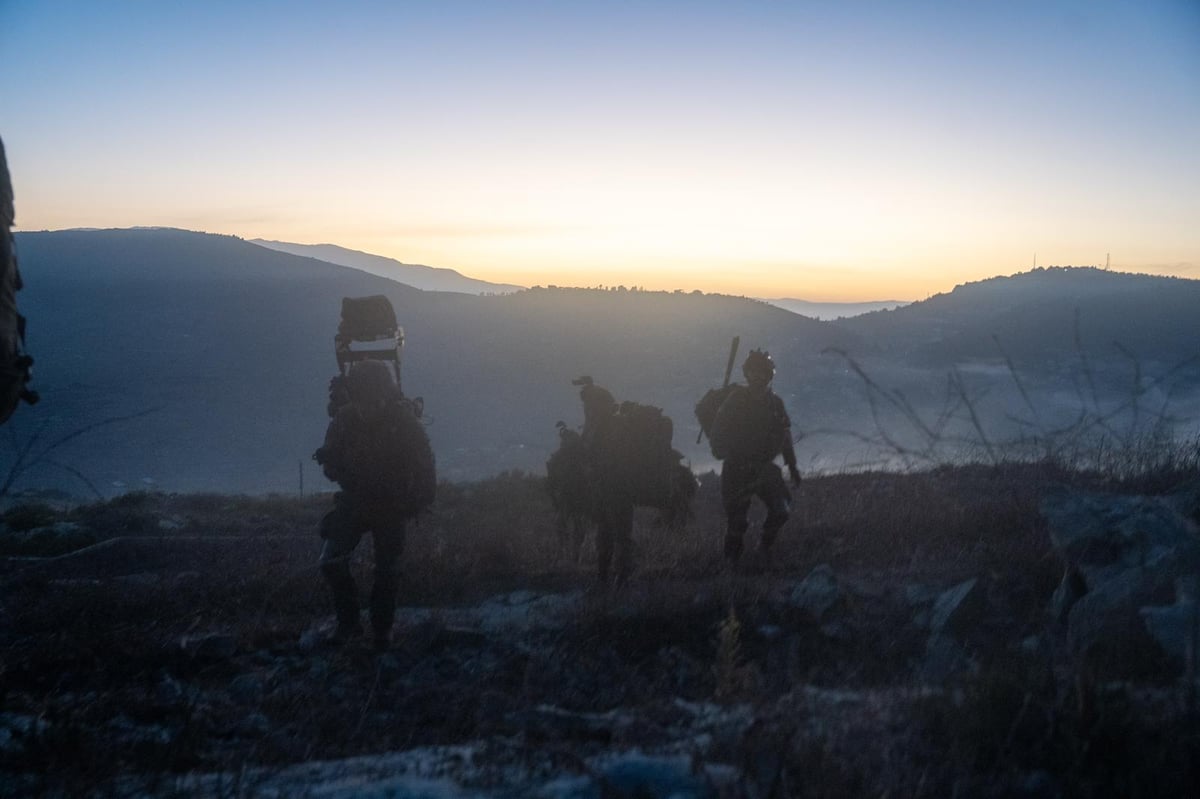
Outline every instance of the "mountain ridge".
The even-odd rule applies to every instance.
[[[764,301],[803,316],[828,321],[844,318],[848,318],[879,310],[888,310],[909,304],[907,301],[889,300],[854,302],[826,302],[812,301],[795,298],[771,298]]]
[[[772,352],[779,369],[774,385],[792,416],[802,466],[819,470],[868,461],[854,447],[870,439],[883,420],[851,358],[891,397],[899,393],[920,409],[940,407],[947,369],[961,369],[972,391],[989,395],[975,410],[1003,421],[1019,403],[1004,369],[974,365],[998,360],[997,334],[1031,393],[1044,390],[1047,403],[1073,402],[1079,377],[1067,368],[1077,357],[1071,326],[1073,296],[1042,297],[992,312],[986,290],[969,292],[961,313],[945,314],[941,299],[831,322],[810,319],[756,299],[686,292],[537,287],[509,294],[483,295],[427,291],[356,269],[262,247],[236,237],[161,229],[17,233],[26,285],[21,300],[43,402],[14,416],[10,447],[24,435],[51,441],[99,424],[62,447],[28,479],[80,487],[74,475],[86,474],[102,494],[148,486],[173,491],[293,492],[301,475],[307,488],[327,486],[308,458],[324,434],[327,381],[336,371],[332,345],[342,297],[383,294],[391,300],[407,336],[403,374],[405,391],[425,398],[439,471],[447,480],[475,480],[508,470],[539,472],[558,440],[554,422],[582,423],[582,411],[572,378],[588,373],[617,397],[661,406],[675,423],[675,445],[698,470],[715,465],[705,442],[698,442],[693,406],[706,389],[720,384],[730,340]],[[1154,290],[1097,329],[1092,322],[1094,305],[1084,307],[1081,341],[1101,344],[1087,365],[1100,385],[1127,385],[1133,369],[1128,356],[1109,347],[1104,335],[1173,332],[1171,341],[1144,336],[1126,348],[1170,359],[1192,348],[1196,302],[1187,283],[1165,296]],[[1195,367],[1180,373],[1179,392],[1165,384],[1144,395],[1146,403],[1193,397]],[[0,470],[13,460],[0,443]],[[135,420],[106,425],[112,419],[144,413]],[[1111,304],[1113,292],[1096,293]]]
[[[355,250],[328,243],[309,245],[255,238],[247,241],[258,246],[299,256],[308,257],[346,267],[358,269],[371,274],[395,280],[425,290],[475,294],[508,293],[520,290],[525,287],[512,284],[496,283],[468,277],[453,269],[417,264],[409,264],[387,257]]]
[[[426,291],[354,269],[260,247],[238,238],[173,230],[17,233],[27,287],[22,297],[43,396],[38,418],[56,417],[47,435],[66,435],[74,427],[150,409],[161,409],[135,423],[96,430],[62,453],[64,462],[101,463],[96,483],[134,485],[146,478],[172,490],[288,490],[323,436],[327,381],[336,370],[332,347],[342,297],[382,294],[390,298],[408,338],[403,367],[406,391],[426,398],[440,471],[450,479],[475,479],[508,469],[540,470],[557,440],[554,421],[581,422],[581,407],[570,378],[589,373],[618,396],[667,407],[681,433],[696,438],[690,410],[698,392],[719,380],[730,336],[741,334],[747,346],[770,346],[780,359],[816,358],[824,347],[855,347],[855,335],[756,301],[725,296],[544,288],[491,296]]]

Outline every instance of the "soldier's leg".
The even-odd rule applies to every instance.
[[[598,577],[601,585],[607,585],[609,578],[614,548],[614,529],[611,515],[606,511],[598,515],[596,544],[598,561]]]
[[[403,549],[405,534],[405,521],[401,518],[394,518],[374,528],[373,538],[374,546],[374,580],[370,601],[370,615],[372,630],[377,648],[386,647],[390,642],[394,618],[399,575],[399,558]]]
[[[338,625],[335,637],[342,639],[361,633],[357,588],[350,570],[350,558],[362,534],[352,508],[340,495],[335,500],[335,507],[321,521],[320,532],[324,542],[320,558],[321,571],[330,589]]]
[[[726,532],[724,544],[724,556],[730,560],[736,561],[742,553],[744,545],[744,537],[748,527],[748,514],[752,493],[748,484],[748,476],[743,466],[726,462],[722,469],[721,482],[722,501],[726,516]]]
[[[760,479],[757,493],[766,506],[767,514],[764,523],[760,545],[761,551],[768,552],[777,538],[779,532],[790,516],[790,492],[784,480],[779,467],[772,463],[767,465],[767,469]]]
[[[616,553],[616,580],[619,585],[625,582],[631,577],[633,567],[632,548],[632,529],[634,508],[632,502],[626,505],[622,505],[613,511],[613,534]]]

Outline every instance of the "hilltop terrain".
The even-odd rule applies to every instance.
[[[1200,775],[1200,730],[1172,637],[1158,643],[1117,613],[1116,597],[1138,595],[1140,604],[1171,605],[1174,587],[1143,594],[1127,578],[1116,596],[1098,583],[1080,599],[1056,584],[1073,557],[1061,542],[1094,540],[1107,553],[1120,552],[1088,515],[1067,522],[1046,503],[1079,491],[1101,492],[1103,518],[1123,525],[1133,505],[1123,493],[1152,492],[1155,546],[1164,547],[1172,518],[1195,529],[1200,502],[1195,445],[1124,481],[1053,464],[943,469],[925,473],[840,475],[807,480],[796,495],[796,511],[769,560],[752,556],[734,570],[719,557],[723,524],[715,475],[704,475],[692,522],[674,533],[640,515],[635,530],[637,569],[629,586],[609,592],[595,591],[592,547],[576,563],[558,547],[542,478],[513,473],[474,484],[443,485],[433,511],[409,531],[394,648],[381,656],[360,645],[329,648],[330,609],[315,563],[317,519],[331,505],[328,494],[305,498],[137,494],[66,510],[27,504],[0,515],[0,554],[24,556],[0,559],[0,600],[11,622],[0,631],[0,782],[16,795],[451,796],[631,797],[903,796],[1182,796]],[[1195,541],[1176,544],[1169,560],[1195,560]],[[353,567],[365,579],[367,545]]]
[[[1000,359],[1006,355],[1045,372],[1083,353],[1096,360],[1108,360],[1117,355],[1168,366],[1200,355],[1200,316],[1190,311],[1200,306],[1200,281],[1169,277],[1117,273],[1094,267],[1051,267],[1006,277],[998,277],[963,285],[924,301],[843,320],[845,327],[858,333],[885,354],[920,364],[944,366],[972,358]]]
[[[928,302],[829,324],[746,298],[684,293],[541,288],[494,296],[424,291],[373,275],[223,237],[169,230],[26,233],[19,238],[42,404],[13,420],[6,458],[32,452],[39,472],[89,486],[98,500],[45,503],[11,489],[0,517],[0,605],[11,622],[0,631],[0,786],[22,795],[360,795],[365,792],[450,796],[1179,796],[1200,777],[1194,667],[1186,652],[1200,562],[1200,452],[1187,427],[1197,379],[1193,341],[1161,337],[1171,319],[1188,335],[1194,284],[1062,269],[971,284]],[[384,655],[326,644],[331,613],[316,565],[316,526],[332,500],[306,457],[320,440],[340,297],[385,293],[406,328],[405,388],[425,396],[443,481],[434,508],[409,530],[395,647]],[[571,378],[587,373],[619,396],[660,404],[675,418],[675,442],[703,472],[690,523],[675,532],[638,513],[634,579],[620,590],[597,591],[590,543],[576,560],[558,542],[541,472],[559,418],[576,425],[582,416]],[[724,522],[716,474],[705,471],[690,406],[720,375],[731,337],[774,353],[806,474],[777,549],[730,567],[720,556]],[[863,460],[829,458],[846,439],[862,446]],[[1089,327],[1092,312],[1107,307],[1122,314]],[[353,568],[365,577],[370,547],[362,546]]]

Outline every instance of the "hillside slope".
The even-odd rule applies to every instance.
[[[842,326],[861,335],[883,352],[921,364],[942,366],[971,358],[1001,357],[1002,351],[1029,367],[1060,365],[1064,358],[1074,358],[1080,349],[1093,358],[1109,358],[1120,355],[1120,349],[1147,362],[1173,364],[1200,353],[1200,281],[1112,272],[1090,267],[1052,267],[960,285],[952,291],[893,310],[881,311],[841,321]]]
[[[370,274],[388,278],[423,290],[456,292],[472,294],[509,293],[520,290],[520,286],[490,282],[465,276],[455,270],[416,264],[408,264],[386,257],[349,249],[331,244],[307,245],[259,239],[252,239],[251,243],[271,249],[362,270]]]
[[[703,295],[546,289],[496,296],[426,292],[356,270],[269,250],[232,237],[167,230],[27,232],[17,236],[28,286],[22,298],[44,403],[15,419],[16,434],[26,436],[44,422],[44,442],[107,418],[154,410],[143,418],[99,428],[61,447],[34,477],[79,485],[68,469],[77,469],[106,493],[153,485],[168,490],[295,491],[303,469],[311,487],[318,476],[309,459],[324,431],[327,380],[335,371],[332,344],[342,297],[381,293],[390,297],[406,330],[405,389],[426,398],[431,435],[444,477],[472,479],[513,468],[539,471],[556,442],[555,420],[578,424],[583,416],[570,378],[589,373],[620,397],[663,405],[676,420],[677,444],[700,458],[690,409],[704,388],[719,382],[729,338],[739,333],[745,346],[768,346],[784,363],[817,355],[826,346],[852,346],[853,335],[752,300]]]

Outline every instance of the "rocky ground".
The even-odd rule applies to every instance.
[[[1030,466],[949,468],[916,475],[842,475],[806,480],[778,550],[730,569],[720,559],[721,518],[715,480],[705,476],[687,529],[669,532],[639,517],[637,575],[623,590],[597,590],[589,550],[578,562],[561,554],[540,479],[514,473],[476,484],[443,486],[436,509],[410,532],[395,646],[381,655],[362,644],[328,646],[329,607],[315,564],[319,544],[313,531],[330,498],[132,495],[83,507],[15,504],[2,516],[0,586],[0,795],[223,796],[785,797],[790,796],[1184,796],[1200,781],[1200,737],[1188,624],[1195,624],[1194,575],[1198,573],[1194,474],[1163,475],[1134,484]],[[355,569],[367,576],[370,546],[363,546]]]

